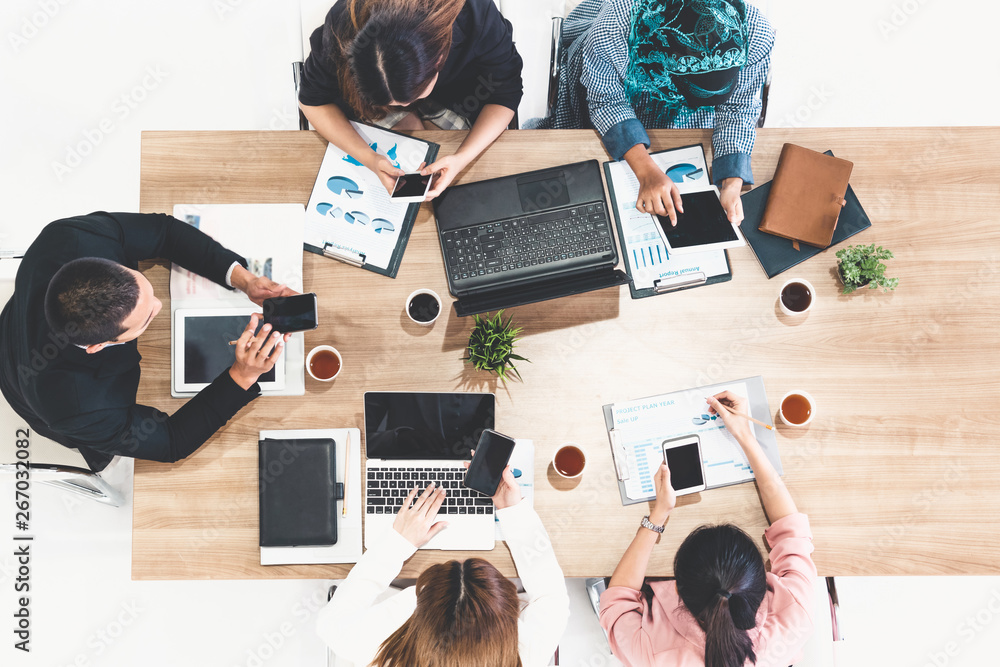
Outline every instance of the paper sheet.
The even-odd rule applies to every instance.
[[[260,547],[260,565],[351,563],[356,563],[362,555],[362,517],[363,507],[361,445],[360,429],[346,429],[291,430],[283,431],[261,431],[259,437],[276,439],[287,438],[333,438],[336,442],[337,482],[345,483],[345,462],[347,433],[350,432],[349,478],[345,485],[347,516],[341,516],[342,505],[338,502],[338,543],[332,546],[318,547]]]
[[[645,499],[655,496],[653,476],[663,460],[662,443],[666,439],[694,433],[700,435],[707,488],[713,488],[754,479],[754,475],[747,459],[736,439],[729,433],[718,416],[710,415],[702,392],[694,390],[661,397],[656,397],[615,404],[612,410],[614,426],[625,452],[629,477],[624,483],[627,497],[634,500]],[[728,390],[748,398],[749,392],[746,382],[738,382],[715,388],[716,393]]]
[[[709,277],[726,273],[728,269],[724,251],[688,254],[670,259],[657,230],[654,216],[639,212],[635,206],[639,190],[638,179],[626,162],[620,161],[609,164],[609,171],[625,241],[625,250],[636,290],[652,288],[655,280],[695,272],[703,272]],[[650,155],[654,161],[676,184],[681,194],[705,190],[711,186],[703,149],[699,145]]]
[[[509,462],[513,469],[522,494],[522,501],[533,507],[534,491],[534,457],[535,451],[533,440],[527,439],[516,439],[514,449]],[[495,521],[495,538],[498,542],[504,540],[499,520],[494,513]]]
[[[194,226],[246,259],[251,273],[265,275],[297,292],[303,292],[302,261],[302,242],[304,222],[304,210],[301,204],[221,204],[203,205],[179,204],[174,206],[173,216]],[[170,280],[171,314],[182,308],[240,308],[254,306],[242,292],[228,289],[175,264],[171,268]],[[285,346],[285,388],[281,390],[266,390],[263,395],[304,395],[304,334],[295,332]],[[171,393],[173,397],[187,397],[195,394],[176,391],[172,382]],[[172,340],[171,365],[173,369],[174,353]]]
[[[384,185],[368,168],[333,145],[329,143],[307,207],[304,243],[321,248],[327,243],[365,257],[365,263],[385,270],[388,266],[399,239],[399,229],[402,225],[409,205],[392,201]],[[416,172],[427,154],[428,144],[419,140],[352,122],[355,129],[375,151],[386,156],[404,172]]]

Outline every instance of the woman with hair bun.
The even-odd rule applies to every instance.
[[[311,52],[304,64],[298,102],[305,116],[322,136],[373,171],[389,192],[402,171],[383,155],[375,153],[348,122],[354,120],[394,130],[422,130],[427,122],[441,129],[471,130],[455,154],[441,157],[421,172],[434,175],[428,200],[440,194],[458,174],[504,131],[514,116],[522,95],[522,60],[514,46],[510,21],[505,20],[492,0],[338,0],[310,38]]]
[[[646,518],[614,573],[600,604],[600,623],[608,633],[613,654],[627,666],[716,667],[741,667],[752,664],[762,667],[786,667],[794,662],[812,632],[813,580],[818,575],[811,557],[813,547],[808,518],[797,510],[789,492],[757,442],[747,421],[726,411],[720,403],[746,414],[748,400],[727,391],[707,399],[713,413],[718,414],[745,452],[755,475],[764,510],[772,523],[764,534],[770,546],[771,572],[767,572],[763,558],[752,538],[734,525],[701,526],[686,537],[674,559],[675,580],[643,582],[653,547],[676,501],[667,466],[662,465],[656,475],[657,496],[652,513]]]

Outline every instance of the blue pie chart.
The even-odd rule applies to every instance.
[[[342,176],[335,176],[328,179],[327,186],[330,191],[338,195],[345,194],[351,197],[361,196],[362,192],[357,183],[350,179]]]
[[[388,234],[394,232],[394,225],[386,219],[377,218],[372,221],[373,231],[380,234]]]
[[[679,163],[668,168],[665,173],[674,183],[682,183],[686,181],[692,181],[700,178],[704,170],[688,163]]]
[[[356,223],[360,225],[368,225],[370,222],[370,218],[366,213],[356,211],[354,212],[345,213],[345,218],[347,222],[352,224]]]

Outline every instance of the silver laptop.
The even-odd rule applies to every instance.
[[[492,550],[495,544],[494,507],[489,497],[464,487],[465,470],[464,466],[484,429],[494,427],[495,396],[486,393],[367,392],[364,396],[366,466],[364,534],[366,544],[391,528],[397,513],[410,490],[415,486],[423,490],[432,481],[447,491],[446,499],[439,512],[439,520],[447,521],[448,527],[421,548],[445,550]]]

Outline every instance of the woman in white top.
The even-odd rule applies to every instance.
[[[530,667],[548,665],[569,619],[569,601],[564,579],[545,528],[531,506],[523,501],[509,465],[493,500],[501,527],[526,593],[519,598],[515,586],[486,560],[476,558],[433,565],[420,574],[415,585],[377,603],[405,562],[422,545],[448,526],[446,521],[435,521],[446,492],[431,484],[417,497],[418,488],[412,489],[394,521],[393,529],[374,541],[337,590],[329,604],[319,614],[317,632],[337,656],[358,666],[401,667]]]

